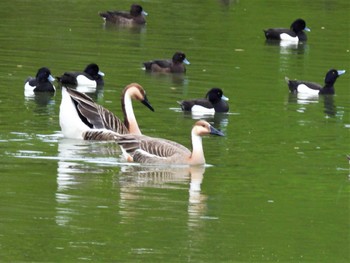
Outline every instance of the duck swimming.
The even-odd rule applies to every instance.
[[[54,78],[51,74],[51,72],[47,67],[43,67],[38,70],[35,78],[31,77],[29,77],[25,80],[25,84],[24,87],[25,93],[46,92],[55,92],[56,89],[52,83],[55,79]]]
[[[134,5],[131,5],[130,11],[112,11],[100,12],[99,14],[105,21],[106,22],[125,25],[130,25],[135,24],[142,25],[146,23],[145,16],[147,16],[147,12],[145,12],[141,6],[137,4],[132,4]]]
[[[216,112],[227,112],[229,111],[229,107],[227,102],[229,99],[223,95],[223,93],[222,89],[218,88],[211,88],[207,93],[204,98],[194,99],[179,101],[178,103],[180,104],[183,111],[188,111],[201,113],[208,114],[213,114]]]
[[[330,69],[327,73],[324,80],[325,84],[323,86],[317,83],[308,81],[295,80],[291,80],[287,77],[285,77],[285,79],[288,85],[289,89],[291,93],[303,93],[313,95],[324,94],[328,94],[332,95],[335,94],[334,84],[335,82],[338,77],[346,72],[347,71],[343,70]]]
[[[182,52],[176,52],[173,56],[171,60],[167,59],[163,59],[153,60],[146,62],[143,63],[144,66],[146,71],[152,72],[173,73],[185,73],[186,71],[184,64],[190,64],[190,62],[186,59],[186,55]]]
[[[93,87],[102,86],[104,83],[103,79],[104,73],[99,70],[99,66],[97,64],[93,63],[88,65],[87,65],[83,72],[65,72],[61,77],[57,77],[58,82],[62,85],[65,86],[71,87],[84,86]]]
[[[306,22],[302,19],[297,19],[291,24],[290,29],[284,28],[271,28],[264,30],[264,33],[267,40],[284,40],[296,42],[301,41],[306,41],[307,39],[307,35],[303,32],[306,31],[312,31],[307,27],[306,26]]]

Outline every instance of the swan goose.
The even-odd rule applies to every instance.
[[[122,150],[123,156],[128,162],[134,162],[148,164],[165,164],[172,165],[170,164],[183,165],[205,165],[205,160],[202,142],[202,136],[210,134],[224,136],[222,132],[216,129],[207,122],[203,120],[195,122],[191,132],[192,146],[192,152],[184,146],[176,142],[160,138],[154,138],[142,135],[116,135],[115,137]]]
[[[60,114],[59,116],[61,129],[64,137],[76,139],[93,140],[109,140],[114,139],[114,134],[132,134],[141,135],[141,133],[132,106],[132,99],[140,101],[142,103],[151,110],[155,111],[147,99],[146,93],[142,86],[136,83],[131,83],[124,88],[122,95],[121,101],[124,118],[124,122],[123,122],[111,112],[100,105],[96,104],[89,96],[72,89],[66,87],[62,87],[62,99],[60,107]]]

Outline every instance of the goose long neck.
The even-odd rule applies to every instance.
[[[190,159],[190,164],[195,165],[205,164],[205,160],[202,142],[202,137],[197,134],[192,130],[191,134],[192,144],[192,153]]]
[[[129,93],[127,92],[123,95],[122,108],[124,115],[124,123],[128,129],[131,134],[136,134],[141,135],[141,132],[137,123],[135,115],[133,109],[132,103],[132,99]]]

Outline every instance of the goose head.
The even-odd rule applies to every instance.
[[[127,85],[124,90],[123,92],[122,99],[123,100],[122,103],[124,103],[125,96],[135,100],[139,101],[152,111],[154,111],[154,109],[151,105],[147,98],[146,93],[142,86],[137,83],[132,83],[128,85]]]
[[[192,134],[199,136],[209,135],[209,134],[221,136],[225,136],[224,135],[223,133],[212,126],[207,122],[203,120],[200,120],[195,123],[192,130]]]
[[[142,86],[136,83],[131,83],[124,88],[121,98],[121,102],[122,108],[124,115],[124,123],[125,125],[128,129],[131,134],[141,134],[141,132],[137,123],[134,113],[132,105],[132,100],[136,100],[139,101],[152,111],[154,111],[153,107],[152,107],[147,98],[146,93]]]

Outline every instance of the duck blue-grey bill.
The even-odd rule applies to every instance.
[[[49,75],[48,80],[51,82],[55,81],[55,78],[51,75]]]
[[[187,64],[188,65],[191,63],[185,58],[183,61],[183,63]]]
[[[229,98],[223,95],[222,95],[221,99],[225,101],[229,101]]]
[[[337,70],[338,75],[342,75],[342,74],[346,73],[346,70]]]

